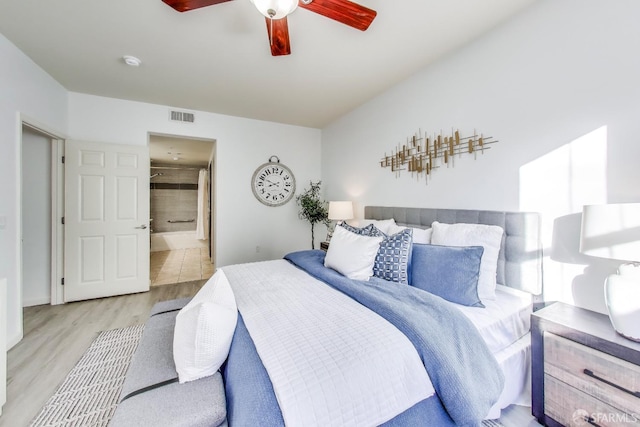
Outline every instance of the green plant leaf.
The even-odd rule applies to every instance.
[[[312,248],[314,248],[313,236],[314,232],[313,228],[316,223],[321,223],[328,225],[330,222],[328,218],[328,211],[327,202],[320,199],[321,181],[314,182],[310,180],[310,188],[306,189],[296,197],[296,202],[300,209],[298,213],[299,218],[307,221],[311,224],[312,232]]]

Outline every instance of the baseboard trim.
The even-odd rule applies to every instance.
[[[28,307],[40,305],[47,305],[51,304],[51,299],[49,298],[41,297],[43,298],[38,298],[27,300],[23,300],[23,308]]]
[[[23,338],[23,336],[21,332],[20,334],[12,336],[13,337],[7,337],[6,349],[9,350],[19,343]]]

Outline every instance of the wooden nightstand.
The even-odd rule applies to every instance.
[[[610,323],[608,316],[562,303],[556,303],[532,314],[532,413],[541,424],[552,426],[617,425],[630,425],[640,423],[640,344],[623,338],[616,333]]]
[[[320,243],[320,249],[326,252],[327,251],[329,246],[329,242],[325,241],[324,241]]]

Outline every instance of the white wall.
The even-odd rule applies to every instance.
[[[0,224],[5,223],[4,227],[0,227],[0,277],[7,277],[7,347],[15,345],[22,337],[22,314],[21,290],[18,285],[19,275],[18,254],[20,250],[20,203],[18,190],[20,179],[18,172],[20,161],[21,117],[64,136],[67,122],[67,91],[4,37],[0,34],[0,113],[0,146],[2,150],[0,161]]]
[[[274,153],[295,173],[299,189],[320,178],[320,130],[197,112],[196,124],[178,124],[167,121],[169,107],[85,95],[68,92],[4,37],[0,35],[0,125],[0,142],[4,151],[0,161],[0,239],[0,277],[7,277],[8,285],[7,331],[8,347],[15,345],[22,337],[22,290],[19,284],[20,221],[21,201],[19,196],[22,120],[27,121],[59,136],[110,143],[147,145],[149,132],[163,134],[213,139],[217,140],[215,179],[216,203],[216,266],[242,262],[278,258],[290,251],[309,248],[310,232],[306,223],[298,219],[295,202],[276,208],[266,207],[253,198],[249,181],[254,170]],[[30,299],[30,290],[25,298]]]
[[[552,300],[561,300],[599,311],[605,311],[602,284],[605,276],[614,271],[617,263],[582,256],[577,252],[582,204],[640,201],[640,170],[637,166],[640,155],[640,83],[640,28],[635,20],[640,14],[640,3],[633,0],[544,0],[538,2],[509,22],[475,42],[386,92],[324,129],[322,135],[322,175],[328,200],[353,199],[359,208],[372,205],[538,211],[543,214],[544,230],[546,296]],[[500,140],[482,156],[456,159],[455,167],[436,170],[428,184],[403,173],[397,180],[390,171],[379,166],[379,160],[395,146],[420,129],[433,133],[453,128],[467,135],[475,129]]]
[[[274,154],[293,170],[300,190],[322,175],[327,200],[354,199],[360,208],[367,204],[541,211],[544,219],[546,286],[550,297],[603,311],[602,280],[617,264],[583,257],[577,252],[581,205],[588,203],[639,201],[640,145],[635,141],[640,132],[640,85],[636,84],[640,71],[640,28],[635,21],[640,5],[632,0],[541,0],[512,21],[433,66],[426,69],[324,129],[321,136],[318,130],[198,112],[195,124],[177,124],[167,121],[168,107],[69,93],[0,34],[0,143],[4,151],[0,159],[0,225],[0,276],[8,279],[7,345],[16,344],[22,333],[18,262],[20,219],[20,201],[18,196],[21,117],[70,138],[146,146],[148,132],[213,139],[217,140],[216,191],[217,265],[281,257],[287,251],[309,247],[309,226],[298,218],[294,201],[280,208],[269,208],[254,200],[249,181],[254,169]],[[404,174],[397,179],[377,164],[383,154],[420,128],[433,132],[454,127],[466,134],[474,129],[493,135],[501,141],[478,160],[460,159],[454,169],[439,169],[427,185]],[[324,230],[317,230],[317,240],[322,240]]]
[[[22,186],[23,190],[22,205],[22,225],[23,233],[22,246],[24,254],[22,276],[22,307],[51,303],[51,214],[51,163],[52,143],[51,138],[23,126],[22,135]]]
[[[256,200],[252,193],[250,183],[254,170],[272,155],[277,155],[295,174],[299,191],[311,181],[320,179],[320,130],[201,112],[197,112],[194,124],[176,123],[167,120],[170,107],[73,93],[69,93],[69,134],[72,139],[135,145],[147,145],[149,133],[216,139],[216,165],[214,170],[215,200],[215,246],[214,250],[216,267],[243,262],[280,258],[287,252],[310,248],[310,230],[305,222],[298,219],[295,200],[281,207],[267,207]]]

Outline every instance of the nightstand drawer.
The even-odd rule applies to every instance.
[[[544,352],[545,396],[547,392],[547,378],[553,377],[609,405],[629,414],[640,414],[640,367],[633,364],[545,331],[544,338]],[[547,401],[545,397],[545,408]]]
[[[549,375],[545,375],[545,413],[556,421],[565,426],[575,426],[596,425],[604,427],[607,426],[622,426],[626,427],[638,422],[636,418],[606,404],[601,401],[578,390],[564,383]]]

